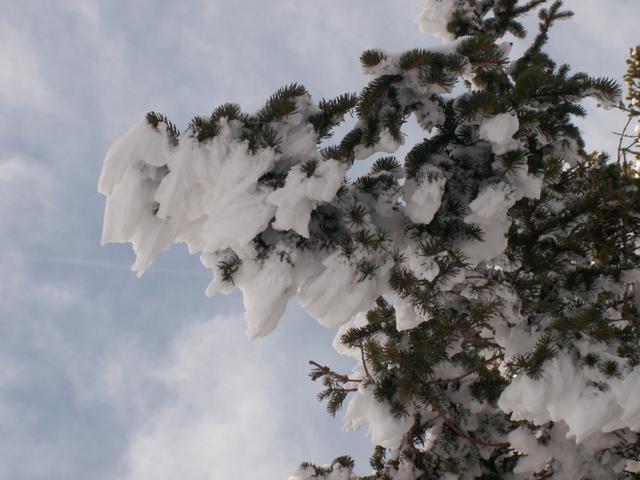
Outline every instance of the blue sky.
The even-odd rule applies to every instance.
[[[334,332],[320,327],[293,303],[274,334],[251,343],[245,336],[240,296],[205,298],[209,272],[179,246],[164,255],[140,280],[128,270],[133,258],[128,245],[99,246],[104,199],[94,191],[107,147],[150,109],[161,111],[182,127],[194,116],[228,100],[240,103],[246,111],[256,110],[275,89],[293,81],[302,82],[317,99],[361,88],[364,81],[357,64],[360,51],[377,46],[394,51],[437,43],[419,33],[413,20],[420,8],[417,0],[294,1],[154,0],[0,0],[0,257],[0,479],[162,479],[284,478],[302,459],[323,462],[346,452],[354,455],[365,472],[370,446],[363,432],[342,433],[340,419],[330,419],[315,398],[318,388],[306,378],[310,358],[348,371],[350,364],[335,354],[330,345]],[[593,74],[621,78],[629,45],[640,43],[636,28],[640,12],[639,0],[573,0],[566,3],[577,12],[576,18],[555,28],[549,49],[556,60]],[[581,124],[590,147],[612,151],[616,140],[609,132],[620,128],[624,118],[589,105],[592,117]]]

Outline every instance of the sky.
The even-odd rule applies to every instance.
[[[309,359],[349,372],[349,361],[338,357],[330,345],[335,332],[319,326],[292,301],[279,327],[265,339],[247,340],[240,294],[209,299],[203,294],[211,274],[180,245],[165,253],[140,279],[129,271],[133,256],[129,245],[99,246],[104,199],[95,192],[102,161],[109,145],[150,110],[162,111],[179,126],[227,101],[239,102],[245,111],[256,111],[276,88],[294,81],[304,84],[316,99],[360,89],[365,81],[357,61],[362,50],[374,47],[395,51],[439,43],[421,34],[413,20],[419,11],[419,0],[294,0],[179,0],[0,0],[0,189],[0,480],[80,479],[93,480],[285,478],[304,459],[322,463],[347,452],[356,457],[360,472],[366,472],[370,446],[364,431],[342,433],[340,417],[330,418],[315,397],[320,387],[307,379]],[[576,12],[575,20],[556,26],[548,48],[554,59],[596,76],[622,77],[628,47],[640,42],[637,26],[640,10],[639,0],[570,0],[566,4]],[[587,102],[590,118],[580,122],[589,148],[614,152],[615,138],[610,132],[620,128],[625,118]]]

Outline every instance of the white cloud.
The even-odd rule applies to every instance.
[[[19,157],[12,157],[5,159],[0,159],[0,195],[4,203],[10,199],[16,200],[21,192],[32,201],[34,193],[37,199],[44,200],[45,194],[51,185],[51,174],[47,168],[32,161]]]
[[[29,31],[12,24],[5,17],[4,21],[0,20],[0,105],[31,108],[41,111],[52,111],[61,104],[47,85],[46,74],[40,61],[38,50],[34,43],[34,39],[29,35]]]
[[[28,247],[42,240],[50,217],[57,209],[53,202],[55,187],[51,170],[45,166],[26,158],[13,156],[5,159],[0,157],[0,243],[0,263],[16,262],[21,263],[23,254],[28,251]],[[0,275],[0,293],[14,287],[15,280],[12,276]]]
[[[146,363],[125,366],[119,361],[107,367],[106,378],[112,392],[120,403],[135,390],[134,398],[147,397],[137,404],[148,404],[139,417],[140,422],[131,434],[128,450],[123,458],[122,469],[114,478],[131,480],[166,479],[210,480],[264,478],[285,478],[302,456],[297,450],[295,438],[286,438],[286,425],[292,422],[284,408],[288,392],[277,388],[278,365],[268,358],[257,354],[241,337],[236,325],[243,322],[242,317],[226,316],[189,326],[175,340],[170,355],[157,366]],[[164,399],[160,405],[153,406],[155,396],[160,390]]]

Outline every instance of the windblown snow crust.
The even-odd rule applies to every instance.
[[[351,256],[317,247],[311,252],[292,246],[292,238],[310,239],[313,213],[319,206],[335,205],[344,210],[337,192],[346,186],[344,178],[348,164],[334,159],[325,159],[319,154],[315,133],[304,129],[304,116],[300,113],[282,128],[285,139],[295,133],[290,152],[278,152],[267,147],[251,153],[246,142],[239,140],[239,122],[222,120],[219,135],[204,143],[183,135],[176,146],[169,141],[163,123],[155,127],[144,121],[131,128],[107,153],[98,188],[107,197],[102,242],[131,242],[137,257],[132,269],[140,276],[159,254],[175,243],[186,243],[190,252],[201,252],[204,265],[215,270],[228,258],[240,260],[232,282],[215,277],[207,292],[210,296],[237,287],[243,292],[249,334],[252,338],[266,334],[275,327],[289,299],[295,294],[308,313],[325,326],[341,325],[360,312],[366,311],[380,293],[386,291],[386,275],[391,265],[382,252],[355,251]],[[428,224],[439,209],[447,180],[446,172],[435,166],[426,166],[418,177],[409,179],[391,196],[354,198],[368,210],[369,223],[391,225],[404,215],[412,222]],[[506,246],[507,210],[522,195],[539,195],[539,189],[527,187],[536,177],[523,175],[527,182],[488,184],[469,205],[470,213],[464,221],[477,224],[490,235],[490,241],[464,242],[459,245],[474,264],[500,256]],[[394,231],[394,240],[406,249],[416,275],[436,277],[411,252],[409,239]],[[261,234],[278,242],[277,249],[264,253],[254,241]],[[285,179],[278,189],[261,180],[276,171]],[[290,162],[301,159],[318,162],[310,176],[298,165]],[[378,273],[372,276],[362,272],[364,261],[374,261]]]

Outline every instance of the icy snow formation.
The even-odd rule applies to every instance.
[[[592,371],[590,377],[581,369],[577,369],[574,361],[563,355],[549,362],[541,379],[537,381],[525,376],[514,379],[501,396],[499,405],[502,410],[512,413],[513,420],[530,420],[537,424],[544,424],[551,421],[564,423],[568,427],[567,437],[573,437],[578,444],[596,433],[613,431],[625,427],[640,432],[640,397],[639,393],[640,377],[640,369],[636,368],[623,379],[614,378],[608,381],[609,389],[602,391],[593,385],[604,380],[604,376],[597,370]]]
[[[447,26],[453,15],[455,10],[459,8],[464,3],[458,0],[423,0],[422,11],[416,19],[420,29],[423,33],[435,36],[443,41],[450,41],[455,38],[453,34],[448,31]]]
[[[375,399],[373,392],[363,387],[362,386],[349,403],[344,418],[345,426],[345,430],[349,431],[354,430],[363,425],[368,425],[368,434],[373,444],[382,446],[386,448],[397,449],[400,445],[404,436],[412,426],[412,419],[408,416],[397,418],[389,414],[388,407],[384,404]]]
[[[344,165],[334,160],[329,160],[321,164],[310,178],[301,169],[292,169],[288,174],[285,186],[270,194],[268,200],[277,207],[276,216],[273,227],[278,230],[292,230],[304,237],[309,238],[309,224],[311,213],[320,202],[328,202],[332,200],[342,183],[345,171]]]
[[[423,177],[421,181],[414,179],[408,179],[404,186],[405,213],[413,222],[426,224],[430,223],[440,206],[447,178],[436,168],[428,165],[423,168]]]
[[[108,152],[99,182],[99,191],[107,196],[102,242],[131,242],[137,256],[132,269],[141,275],[158,255],[176,242],[186,243],[190,252],[202,252],[203,263],[213,270],[230,252],[240,260],[240,266],[231,284],[223,282],[218,273],[207,291],[211,295],[236,287],[243,292],[250,337],[265,335],[275,326],[290,298],[296,295],[304,308],[324,326],[340,325],[359,312],[366,311],[378,295],[388,289],[385,284],[390,261],[383,251],[371,252],[360,249],[349,257],[338,251],[319,250],[317,255],[304,254],[287,241],[293,233],[307,239],[311,238],[312,212],[322,205],[332,205],[345,209],[336,193],[345,185],[346,162],[323,158],[317,150],[315,133],[304,129],[305,117],[301,114],[280,127],[286,140],[294,129],[303,138],[293,142],[291,154],[266,147],[251,153],[246,142],[239,139],[240,125],[237,120],[220,119],[220,133],[209,141],[201,142],[183,133],[177,145],[171,145],[163,123],[156,128],[144,121],[131,128]],[[418,177],[409,179],[392,196],[378,199],[374,205],[366,195],[351,194],[354,201],[360,200],[367,211],[370,224],[364,230],[371,232],[390,222],[384,219],[399,209],[413,222],[429,224],[439,209],[448,176],[435,166],[425,165]],[[491,241],[462,243],[462,247],[473,264],[499,256],[506,246],[505,234],[509,224],[505,213],[519,195],[539,195],[518,179],[485,187],[469,205],[471,212],[464,221],[480,225]],[[409,252],[407,265],[421,277],[433,282],[438,273],[438,264],[432,260],[428,269]],[[276,189],[260,180],[268,173],[288,168],[283,185]],[[254,240],[260,234],[280,244],[277,252],[259,252]],[[298,164],[288,165],[292,157],[318,163],[309,174]],[[366,261],[376,266],[376,275],[363,275],[361,270]],[[398,245],[411,245],[411,240],[394,232]],[[384,142],[377,151],[383,151],[389,146]]]
[[[484,119],[480,126],[479,132],[480,138],[488,141],[492,144],[493,152],[499,155],[515,149],[519,146],[519,142],[513,139],[513,135],[518,131],[519,127],[518,116],[514,113],[502,113],[489,118]]]
[[[523,426],[512,431],[508,436],[509,441],[513,448],[528,454],[522,457],[514,469],[515,474],[525,475],[531,472],[541,471],[551,461],[557,458],[561,463],[553,478],[559,480],[571,480],[591,478],[605,480],[610,478],[610,472],[620,473],[624,470],[626,462],[615,461],[613,456],[605,456],[598,462],[594,462],[591,452],[613,447],[614,441],[603,439],[595,439],[584,442],[586,448],[579,448],[578,444],[567,437],[567,427],[559,422],[550,432],[544,443]],[[552,452],[547,447],[548,443],[554,446]]]
[[[251,254],[250,243],[256,235],[267,227],[277,207],[267,200],[269,192],[257,186],[257,181],[275,162],[275,152],[265,149],[252,156],[247,153],[247,145],[233,140],[233,134],[238,125],[223,123],[220,135],[207,144],[198,145],[193,141],[185,141],[174,147],[170,146],[166,137],[143,120],[111,147],[106,157],[98,188],[99,192],[108,196],[102,237],[102,243],[131,241],[136,255],[136,261],[132,269],[141,275],[157,256],[174,242],[185,242],[191,252],[199,251],[214,252],[230,248],[237,252]]]
[[[398,298],[394,303],[395,316],[396,322],[396,327],[398,331],[405,331],[416,327],[420,324],[428,319],[428,315],[421,314],[417,312],[414,305],[408,299],[402,298]]]
[[[465,217],[465,222],[478,225],[483,229],[484,237],[482,241],[468,240],[462,241],[459,245],[473,265],[483,261],[488,261],[500,255],[507,248],[507,240],[506,235],[510,222],[506,214],[516,201],[512,188],[508,184],[501,183],[494,185],[489,185],[482,189],[476,198],[469,204],[470,214]]]
[[[299,288],[298,298],[300,303],[310,315],[317,319],[323,325],[329,327],[338,326],[346,322],[358,313],[368,310],[384,285],[380,285],[380,278],[359,279],[350,261],[343,256],[340,252],[336,252],[325,259],[321,264],[325,267],[321,272],[306,279]],[[346,296],[345,292],[350,292]]]

